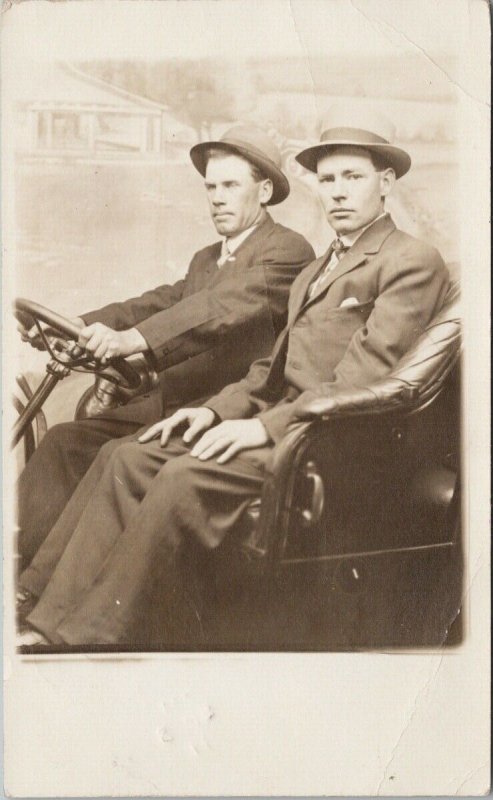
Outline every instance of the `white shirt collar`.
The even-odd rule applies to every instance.
[[[347,247],[351,247],[362,234],[378,220],[387,215],[385,211],[380,214],[373,220],[369,223],[356,231],[351,232],[347,234],[341,235],[338,237],[343,243]]]
[[[223,241],[222,250],[225,250],[227,244],[227,249],[230,255],[235,252],[238,248],[253,231],[257,227],[258,223],[257,223],[244,230],[240,233],[230,238],[226,237]]]

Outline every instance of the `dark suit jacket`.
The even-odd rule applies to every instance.
[[[218,391],[225,385],[242,377],[254,360],[271,352],[277,336],[286,322],[289,291],[294,278],[314,257],[313,249],[301,235],[275,222],[268,216],[245,240],[221,269],[216,266],[221,250],[220,241],[196,253],[192,260],[186,277],[173,285],[164,285],[127,301],[108,305],[98,310],[82,315],[87,325],[98,321],[118,330],[136,327],[147,341],[154,364],[160,375],[164,398],[168,408],[199,401]],[[131,402],[126,411],[119,409],[118,416],[132,415],[135,408]],[[154,402],[153,418],[161,412]]]
[[[258,414],[274,442],[282,437],[290,424],[297,420],[297,410],[302,403],[350,386],[360,386],[385,375],[408,349],[440,307],[449,285],[449,274],[437,250],[397,229],[387,214],[367,229],[344,256],[314,297],[309,299],[306,291],[327,261],[330,252],[316,260],[303,271],[294,283],[290,294],[288,324],[277,340],[271,357],[254,363],[245,379],[228,387],[206,403],[223,419],[248,417]]]

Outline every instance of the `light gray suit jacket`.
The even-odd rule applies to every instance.
[[[258,414],[274,442],[282,437],[291,423],[296,421],[299,404],[350,386],[361,386],[388,373],[423,330],[440,307],[449,286],[448,270],[437,250],[397,229],[389,215],[385,215],[366,230],[345,255],[313,297],[309,298],[308,289],[330,256],[330,251],[312,263],[298,277],[291,288],[287,325],[278,338],[271,356],[254,363],[243,380],[227,387],[207,403],[222,419],[249,417]]]

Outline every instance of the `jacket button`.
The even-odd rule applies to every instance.
[[[292,359],[289,359],[289,365],[295,369],[301,369],[301,365],[300,362],[297,361]]]

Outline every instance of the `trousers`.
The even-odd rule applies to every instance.
[[[81,644],[118,644],[126,641],[139,624],[151,586],[158,578],[170,596],[183,591],[187,577],[179,567],[179,556],[188,544],[209,549],[217,547],[234,527],[251,500],[260,494],[271,446],[244,451],[221,466],[215,460],[201,461],[189,455],[189,447],[177,436],[162,448],[158,439],[143,445],[130,436],[123,440],[112,440],[103,446],[29,566],[20,576],[20,585],[40,599],[26,620],[54,643]]]
[[[35,451],[19,477],[18,486],[18,549],[23,563],[28,565],[59,517],[74,491],[92,463],[102,445],[112,439],[124,437],[138,430],[142,425],[126,421],[89,419],[75,422],[61,423],[48,430],[40,445]]]
[[[18,549],[23,565],[28,565],[56,522],[74,491],[94,460],[102,446],[113,439],[120,439],[140,431],[166,415],[161,398],[154,392],[152,396],[139,397],[126,406],[116,408],[99,417],[58,424],[49,429],[23,470],[18,480]],[[171,413],[176,409],[172,406],[166,413]]]

